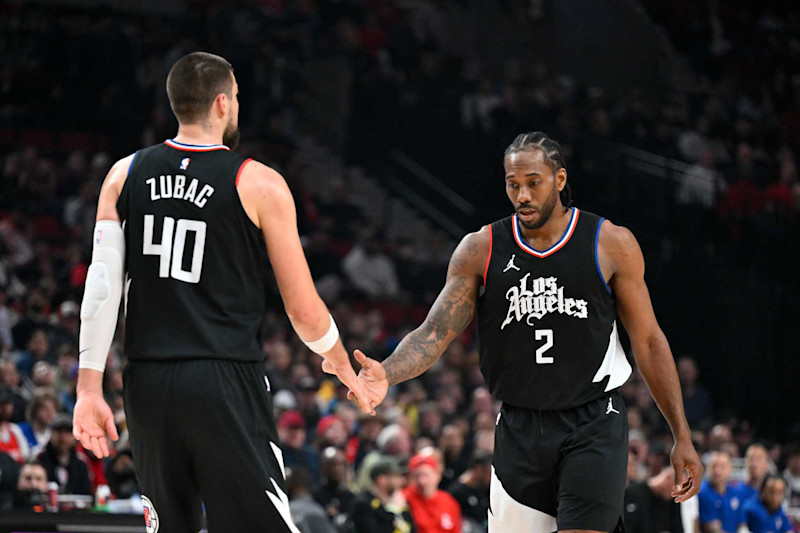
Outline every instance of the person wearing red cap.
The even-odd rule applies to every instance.
[[[419,533],[460,533],[462,529],[462,520],[460,507],[456,500],[448,493],[438,488],[442,475],[439,463],[434,455],[421,453],[412,457],[409,461],[409,468],[411,483],[403,491]]]
[[[278,420],[277,424],[278,434],[282,451],[283,461],[286,468],[301,466],[307,469],[311,477],[313,486],[317,486],[320,480],[320,460],[319,453],[310,445],[306,443],[306,423],[302,414],[295,410],[290,410],[283,413]]]

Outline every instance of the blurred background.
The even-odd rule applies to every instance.
[[[69,414],[75,401],[79,315],[100,184],[114,161],[177,133],[165,92],[165,76],[176,59],[197,49],[220,54],[232,62],[240,88],[241,152],[282,172],[296,198],[301,236],[319,291],[333,311],[346,345],[381,360],[422,320],[442,285],[450,254],[461,236],[512,212],[503,185],[502,152],[519,132],[543,131],[562,143],[575,205],[631,228],[643,248],[653,305],[676,357],[689,420],[698,449],[706,460],[719,450],[732,460],[731,482],[758,482],[767,470],[786,478],[786,508],[800,521],[800,182],[800,9],[792,0],[676,0],[219,0],[0,1],[0,473],[0,524],[26,510],[53,511],[37,496],[56,482],[61,507],[141,513],[122,404],[123,328],[119,328],[105,375],[105,391],[122,434],[113,457],[102,462],[71,440]],[[478,368],[474,324],[426,375],[392,390],[377,418],[362,418],[291,329],[275,287],[263,330],[266,367],[271,380],[296,522],[305,531],[381,531],[379,524],[356,519],[381,509],[410,528],[416,516],[401,509],[409,486],[434,493],[437,486],[456,497],[466,531],[484,531],[496,404],[489,396]],[[630,413],[631,487],[656,487],[672,444],[668,428],[637,372],[622,389]],[[140,531],[141,517],[92,515],[93,519],[119,522],[114,531]],[[767,465],[760,470],[744,457],[751,444],[762,444]],[[680,509],[684,529],[694,528],[697,508]]]

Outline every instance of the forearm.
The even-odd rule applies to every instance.
[[[453,339],[447,340],[445,336],[440,337],[433,324],[426,320],[421,326],[406,336],[388,358],[382,363],[390,385],[396,384],[421,375],[436,362]]]
[[[659,331],[640,346],[634,346],[634,351],[639,369],[656,403],[669,425],[676,440],[680,438],[690,438],[690,429],[684,413],[682,394],[674,360],[667,340],[663,333]]]
[[[86,368],[80,368],[78,372],[78,380],[76,389],[78,397],[88,394],[93,395],[103,396],[103,372]]]

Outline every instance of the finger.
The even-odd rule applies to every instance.
[[[117,441],[119,438],[118,432],[116,426],[114,422],[113,416],[108,416],[105,421],[105,429],[107,434],[113,441]]]
[[[674,474],[673,495],[678,491],[683,483],[683,470],[682,466],[674,465],[673,464]]]
[[[102,437],[98,439],[99,444],[101,448],[101,452],[104,458],[110,456],[109,448],[107,439],[104,437]]]
[[[352,390],[349,390],[347,394],[347,399],[349,400],[353,400],[355,397],[355,395]]]
[[[371,367],[372,360],[367,357],[361,350],[356,349],[354,352],[355,359],[361,364],[364,369]]]
[[[99,448],[99,444],[97,439],[98,438],[93,436],[88,439],[89,443],[89,445],[87,449],[91,451],[96,457],[101,457],[100,455]]]

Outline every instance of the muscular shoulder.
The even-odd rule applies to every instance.
[[[601,226],[598,244],[606,253],[616,256],[623,256],[639,249],[638,243],[634,235],[628,228],[614,224],[606,219]]]
[[[602,223],[598,243],[598,253],[606,257],[614,273],[632,267],[636,268],[641,261],[643,263],[642,253],[637,240],[633,234],[628,228],[614,224],[607,220]]]
[[[488,226],[484,226],[478,231],[467,234],[461,241],[453,253],[448,270],[448,275],[456,273],[482,276],[488,255],[490,253],[491,231]]]
[[[241,194],[272,197],[276,194],[282,196],[289,192],[288,187],[282,175],[270,167],[256,160],[249,160],[245,165],[241,172],[238,184],[238,188]]]
[[[280,219],[290,215],[294,215],[294,202],[288,186],[282,175],[273,169],[255,160],[247,162],[242,170],[237,183],[238,192],[243,206],[248,216],[256,226],[261,228],[265,222],[274,217]]]
[[[132,154],[117,161],[110,170],[107,176],[105,184],[114,188],[120,191],[127,178],[128,172],[136,154]]]

